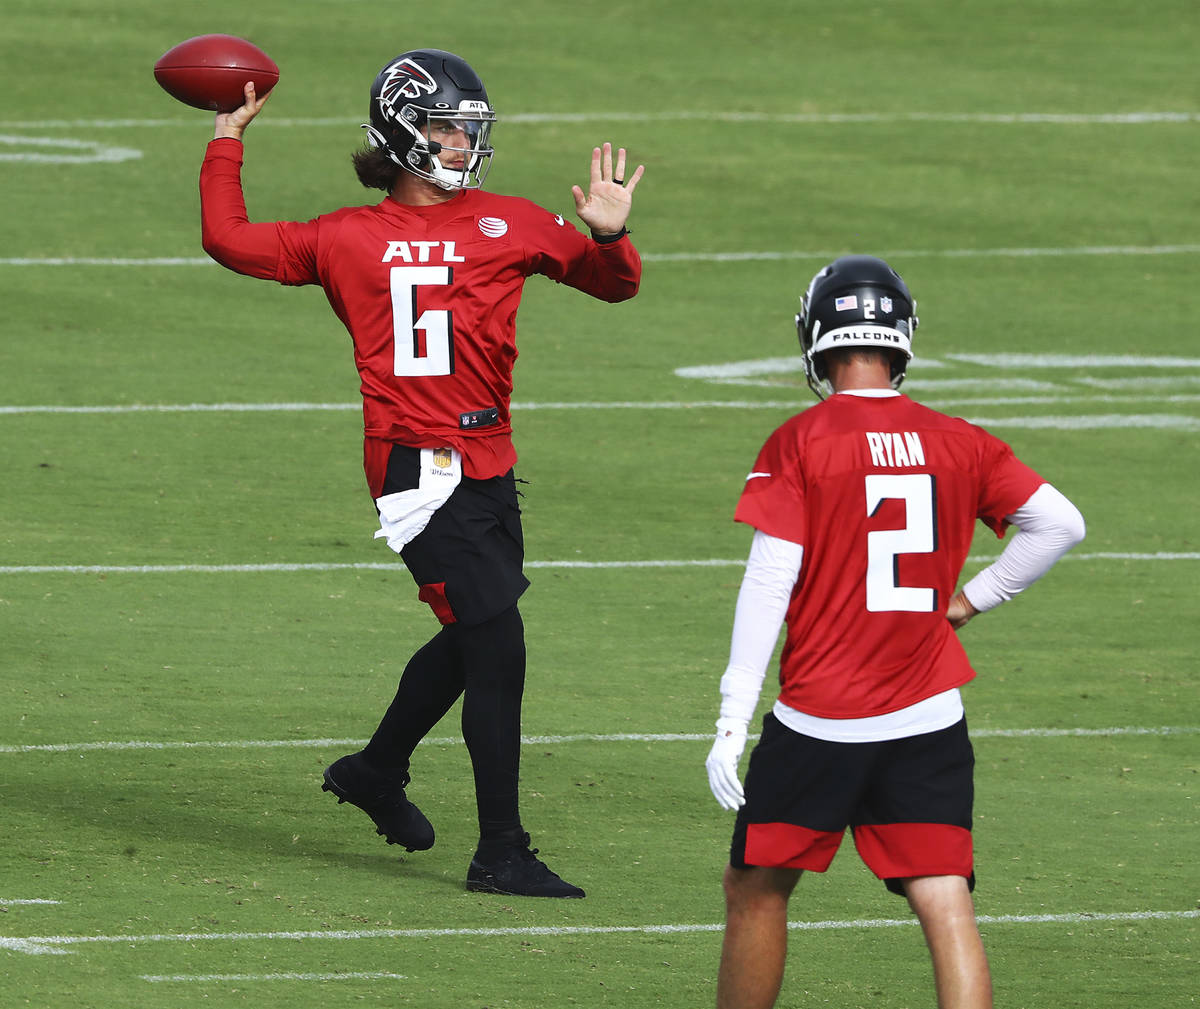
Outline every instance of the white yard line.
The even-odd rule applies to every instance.
[[[619,926],[565,926],[489,928],[383,929],[271,932],[206,932],[76,936],[64,935],[0,938],[0,948],[31,954],[57,954],[67,952],[63,947],[85,944],[119,944],[124,946],[168,942],[325,941],[511,937],[548,937],[589,935],[710,933],[724,931],[722,923],[638,924]],[[980,915],[977,919],[980,925],[1087,924],[1103,922],[1175,921],[1200,918],[1199,910],[1145,910],[1141,911],[1020,915]],[[790,921],[787,928],[795,931],[911,927],[918,925],[916,918],[809,921]]]
[[[1192,255],[1200,252],[1200,243],[1153,245],[1097,245],[1066,247],[1005,247],[970,249],[904,249],[886,250],[878,254],[889,261],[913,258],[942,258],[959,259],[982,258],[1025,258],[1091,256],[1143,256]],[[644,261],[653,263],[696,262],[730,263],[743,262],[809,260],[825,262],[846,254],[847,249],[837,250],[785,250],[779,251],[757,250],[718,252],[688,251],[655,253],[647,252],[641,256]]]
[[[769,112],[718,110],[714,111],[669,109],[660,111],[522,112],[502,114],[501,121],[505,124],[624,123],[649,123],[689,121],[787,123],[802,125],[851,125],[877,123],[926,123],[1000,125],[1119,125],[1136,126],[1200,122],[1200,112],[1154,110],[1089,113],[1065,112],[1011,112],[807,113]],[[0,121],[0,129],[143,129],[186,128],[201,134],[209,123],[202,116],[174,118],[104,118],[13,120]],[[257,121],[254,128],[361,127],[361,116],[303,117],[272,117],[268,115]]]
[[[1065,247],[1014,247],[947,249],[908,249],[884,250],[878,254],[887,259],[932,258],[964,259],[977,258],[1036,258],[1194,255],[1200,253],[1200,243],[1151,245],[1096,245]],[[647,263],[723,263],[808,260],[824,262],[845,254],[847,249],[832,250],[751,250],[658,252],[643,250],[640,257]],[[19,267],[76,267],[83,266],[128,268],[145,267],[204,267],[216,265],[209,257],[162,256],[158,257],[105,256],[53,257],[23,256],[0,258],[0,266]]]
[[[141,975],[141,980],[153,983],[263,982],[268,981],[317,981],[346,980],[407,979],[407,975],[385,972],[355,972],[309,973],[283,972],[264,974],[215,974]]]
[[[0,134],[0,162],[20,162],[42,164],[83,164],[120,162],[139,159],[143,156],[141,150],[129,148],[106,146],[93,141],[63,138],[32,137],[17,135]]]
[[[307,748],[332,749],[361,748],[368,740],[348,738],[314,738],[310,739],[173,741],[102,741],[49,744],[0,744],[0,754],[58,753],[222,749],[229,750]],[[1095,728],[1063,728],[971,729],[970,734],[973,739],[1002,738],[1081,738],[1127,736],[1160,736],[1193,735],[1200,733],[1200,726],[1123,726]],[[713,736],[707,733],[587,733],[563,735],[522,735],[521,740],[524,745],[541,746],[588,742],[612,743],[629,742],[709,742]],[[465,744],[461,737],[424,738],[420,746],[457,746]]]
[[[393,562],[329,562],[238,564],[54,565],[0,565],[0,575],[89,574],[241,574],[352,571],[407,571],[398,559]],[[719,559],[684,560],[552,561],[526,560],[523,566],[528,569],[606,570],[639,569],[683,569],[745,566],[745,559]],[[1168,562],[1200,560],[1200,552],[1095,552],[1067,554],[1062,560],[1073,562]],[[968,565],[988,564],[995,560],[995,555],[968,556]]]
[[[1161,429],[1191,431],[1200,429],[1200,418],[1177,413],[1045,415],[999,417],[965,416],[969,422],[989,429],[1032,428],[1078,431],[1104,429]],[[122,405],[92,406],[0,405],[0,415],[52,414],[213,413],[260,413],[326,411],[356,412],[361,410],[361,403],[218,403],[214,404]],[[813,404],[794,400],[776,401],[741,401],[580,402],[513,402],[513,412],[537,410],[689,410],[715,409],[799,411]],[[1176,404],[1195,404],[1200,396],[1185,393],[1172,395],[1149,394],[1120,396],[1101,395],[1005,397],[921,398],[921,403],[934,409],[967,406],[1014,406],[1049,405],[1056,406],[1091,403],[1118,404],[1149,403]]]
[[[0,404],[0,416],[37,415],[100,415],[143,414],[360,412],[362,402],[294,402],[284,401],[151,404]],[[933,408],[956,406],[1053,406],[1091,404],[1122,405],[1145,404],[1194,404],[1200,401],[1200,392],[1164,392],[1164,385],[1153,384],[1142,387],[1132,384],[1118,387],[1131,390],[1121,395],[1063,387],[1060,394],[1020,395],[918,396],[920,402]],[[763,400],[512,401],[513,412],[589,410],[700,410],[716,409],[801,411],[817,403],[799,395],[796,399]],[[1133,418],[1133,427],[1139,417],[1149,426],[1169,426],[1181,422],[1192,422],[1196,419],[1183,414],[1104,414],[1071,416],[1067,418],[1043,417],[966,418],[977,424],[1020,426],[1026,421],[1049,422],[1047,426],[1076,422],[1095,427],[1113,426],[1119,418],[1119,426],[1129,426],[1128,418]],[[714,384],[752,384],[780,388],[778,383],[683,374],[683,378],[701,377]],[[956,391],[946,387],[922,389],[914,383],[914,392],[944,393]],[[1186,387],[1198,376],[1182,375],[1173,380]],[[1156,367],[1151,358],[1136,363],[1145,367]],[[1002,380],[996,391],[1007,391],[1010,387]],[[987,385],[986,379],[970,380],[974,385]]]

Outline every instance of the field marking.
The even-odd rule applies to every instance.
[[[19,906],[59,905],[62,901],[51,899],[14,899],[0,898],[0,907]]]
[[[1008,247],[977,249],[910,249],[888,250],[878,254],[889,261],[912,258],[943,258],[958,259],[981,258],[1022,258],[1088,256],[1137,256],[1192,255],[1200,252],[1199,244],[1166,244],[1150,246],[1128,245],[1105,245],[1066,247]],[[729,263],[744,262],[809,260],[827,262],[851,251],[845,249],[820,251],[800,250],[766,251],[642,253],[643,261],[653,263],[697,262]]]
[[[1170,368],[1200,368],[1200,358],[1189,358],[1173,356],[1109,355],[1082,355],[1019,353],[980,354],[960,353],[946,353],[945,357],[960,362],[1004,369],[1039,368],[1057,368],[1072,369],[1084,367],[1124,368],[1129,367]]]
[[[175,266],[204,266],[217,265],[214,261],[207,257],[11,257],[0,259],[0,265],[9,266],[105,266],[126,267]]]
[[[1200,253],[1200,244],[1164,244],[1147,246],[1135,245],[1104,245],[1069,247],[1026,247],[971,249],[924,249],[886,250],[879,254],[889,260],[911,258],[1023,258],[1089,256],[1145,256],[1194,255]],[[825,262],[846,254],[848,249],[836,250],[758,250],[717,252],[641,252],[643,262],[660,264],[705,262],[716,263],[809,260]],[[0,266],[29,267],[43,266],[160,267],[203,267],[217,265],[207,257],[0,257]]]
[[[978,354],[949,352],[942,355],[947,360],[1002,370],[1017,369],[1061,369],[1074,372],[1082,368],[1145,368],[1186,370],[1200,368],[1200,358],[1171,356],[1088,354],[1083,355],[1019,353]],[[765,358],[736,360],[716,364],[683,366],[673,369],[676,377],[716,381],[785,374],[803,374],[805,366],[802,354]],[[1048,390],[1065,388],[1062,384],[1025,378],[998,378],[989,374],[957,379],[908,379],[909,386],[916,388],[955,388],[970,384],[1005,389]],[[1134,378],[1107,380],[1078,377],[1072,374],[1065,381],[1121,388],[1124,384],[1148,381],[1159,385],[1177,381],[1185,384],[1194,383],[1199,376],[1188,374],[1150,379]],[[948,367],[944,359],[915,356],[911,366],[917,369]]]
[[[1013,428],[1066,430],[1075,431],[1109,429],[1161,429],[1187,431],[1200,430],[1200,418],[1174,414],[1107,414],[1099,415],[1032,416],[1026,417],[971,417],[966,419],[978,426],[989,429]]]
[[[284,972],[265,974],[213,974],[173,975],[140,975],[141,980],[153,983],[170,983],[247,982],[293,980],[306,981],[350,980],[396,979],[402,980],[407,979],[407,975],[385,972],[355,972],[309,973]]]
[[[984,113],[978,112],[840,113],[770,113],[750,111],[669,111],[658,112],[534,112],[501,114],[502,123],[531,125],[577,123],[650,123],[688,121],[787,123],[801,125],[843,125],[899,123],[928,123],[998,125],[1129,125],[1181,124],[1200,122],[1200,112],[1160,111],[1142,111],[1095,113],[1049,112]],[[185,118],[141,118],[9,120],[0,121],[0,129],[55,129],[208,128],[209,119],[198,116]],[[258,120],[256,129],[266,128],[361,127],[361,117],[268,117]]]
[[[242,413],[361,412],[361,403],[285,403],[144,404],[59,406],[53,405],[0,405],[0,416],[103,414]],[[1195,430],[1200,419],[1186,414],[1145,413],[1141,414],[1104,414],[1059,416],[967,417],[970,422],[986,427],[1049,428],[1064,430],[1081,430],[1137,427],[1142,428]],[[517,413],[539,410],[694,410],[715,409],[800,411],[816,404],[791,400],[717,400],[713,401],[632,401],[512,402],[511,409]],[[1051,396],[989,396],[921,398],[920,402],[931,408],[947,408],[952,406],[1073,405],[1094,403],[1111,405],[1134,404],[1192,404],[1200,400],[1200,394],[1190,393],[1170,394],[1151,393],[1116,396],[1101,393]]]
[[[380,929],[277,932],[204,932],[131,935],[0,937],[0,948],[35,955],[66,953],[61,947],[83,944],[117,944],[126,945],[171,942],[226,942],[311,940],[336,941],[383,939],[476,938],[503,937],[547,937],[636,934],[656,935],[723,932],[724,923],[678,924],[606,926],[536,926],[524,927]],[[1021,915],[978,915],[979,925],[1084,924],[1103,922],[1174,921],[1200,918],[1200,910],[1110,912]],[[788,929],[794,931],[849,930],[853,929],[911,927],[919,924],[915,917],[902,919],[875,919],[804,921],[788,921]]]
[[[1167,388],[1177,385],[1200,385],[1200,375],[1173,375],[1166,377],[1135,377],[1106,379],[1084,376],[1073,378],[1072,382],[1091,387],[1109,389],[1134,389]]]
[[[184,413],[229,412],[233,413],[330,411],[343,412],[362,411],[361,401],[332,403],[308,402],[252,403],[224,403],[89,405],[0,405],[0,415],[39,414],[116,414],[139,413]]]
[[[42,164],[78,164],[113,163],[141,159],[143,151],[129,148],[106,146],[97,142],[63,138],[34,137],[0,134],[0,162],[20,162]],[[33,150],[9,152],[6,148],[48,148],[58,153]]]
[[[0,754],[154,751],[213,749],[220,750],[310,748],[331,749],[360,748],[367,743],[366,739],[315,738],[309,739],[203,741],[105,741],[50,744],[0,744]],[[1126,726],[1122,727],[1090,728],[970,729],[972,739],[999,738],[1084,738],[1122,736],[1167,736],[1200,734],[1200,726],[1165,726],[1157,727]],[[713,733],[616,733],[600,734],[584,733],[567,735],[522,735],[521,744],[528,746],[558,745],[581,742],[709,742]],[[464,746],[463,737],[424,738],[419,746]],[[758,734],[752,734],[747,738],[756,739]]]
[[[0,575],[61,574],[241,574],[352,571],[373,571],[406,572],[406,567],[399,560],[386,562],[332,562],[233,564],[87,565],[16,565],[0,566]],[[745,559],[708,559],[662,560],[591,561],[525,561],[524,567],[530,569],[603,570],[744,567]],[[1068,553],[1061,560],[1075,562],[1111,561],[1168,562],[1200,560],[1200,552],[1095,552],[1091,553]],[[992,563],[998,555],[970,555],[964,563],[971,565]]]

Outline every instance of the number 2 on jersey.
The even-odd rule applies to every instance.
[[[902,529],[869,531],[867,535],[868,561],[866,580],[867,611],[872,612],[898,611],[915,612],[935,612],[938,604],[936,589],[899,586],[897,557],[901,554],[932,553],[937,549],[936,485],[932,474],[872,474],[865,477],[867,516],[874,515],[883,500],[898,499],[905,501],[906,523]]]
[[[451,375],[454,369],[452,314],[447,310],[426,310],[417,318],[417,297],[419,288],[450,285],[454,273],[449,266],[398,266],[391,268],[390,277],[394,340],[394,375],[411,377]]]

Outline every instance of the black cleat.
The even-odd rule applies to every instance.
[[[516,896],[570,898],[582,898],[586,895],[582,889],[564,881],[536,857],[538,850],[529,848],[530,836],[527,832],[519,844],[501,848],[494,854],[477,850],[468,870],[466,888],[470,891]]]
[[[418,807],[408,800],[404,790],[411,778],[404,772],[398,779],[389,777],[368,764],[361,753],[353,753],[339,759],[324,770],[322,790],[335,794],[339,803],[349,802],[364,811],[376,825],[378,834],[384,837],[388,844],[401,844],[410,852],[430,849],[436,839],[433,827]]]

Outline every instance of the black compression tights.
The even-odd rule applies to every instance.
[[[526,658],[522,621],[516,605],[477,626],[447,625],[408,661],[395,697],[364,752],[371,762],[383,768],[406,770],[413,749],[463,695],[462,730],[473,765],[481,839],[521,833],[518,799],[521,711]]]

